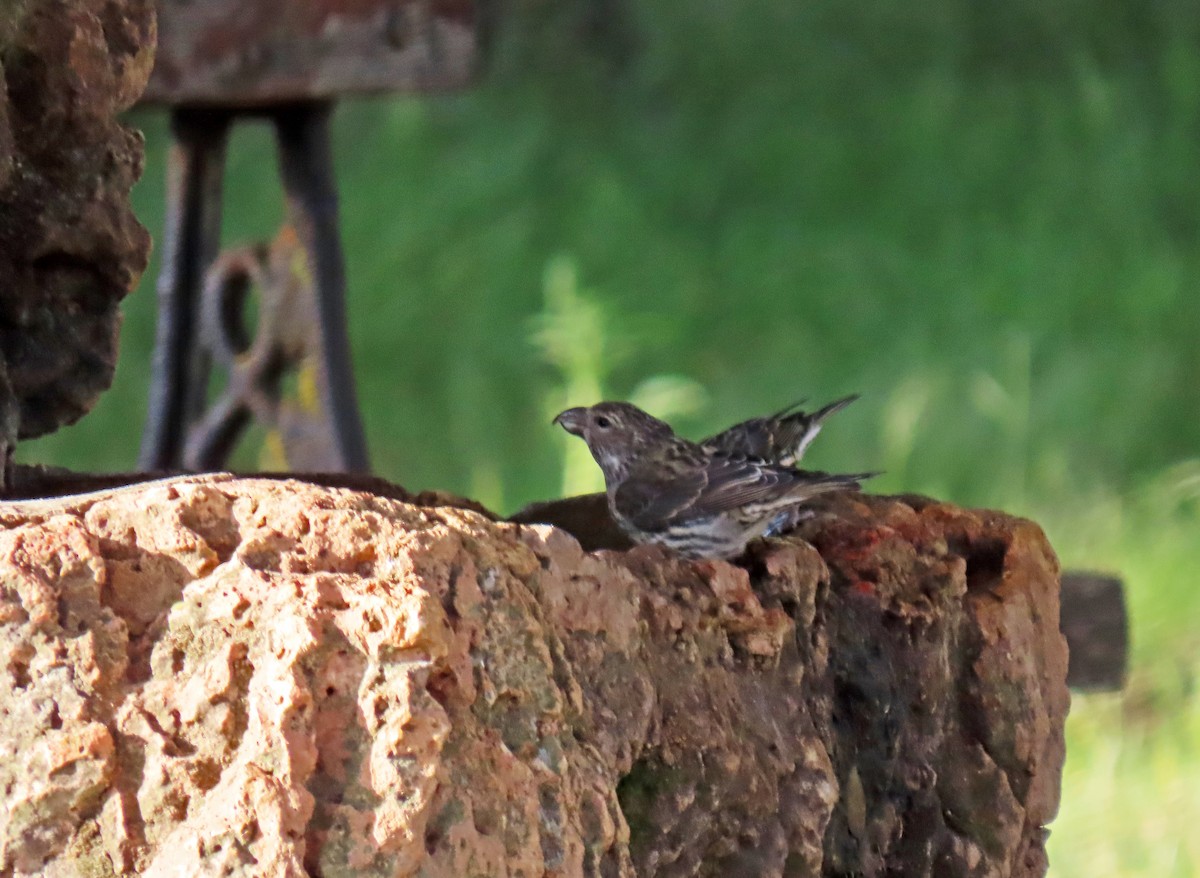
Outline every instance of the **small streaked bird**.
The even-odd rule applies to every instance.
[[[780,466],[793,467],[797,466],[811,443],[817,436],[827,418],[857,400],[860,396],[853,394],[834,401],[810,414],[799,409],[805,400],[799,401],[769,416],[754,418],[739,423],[715,435],[701,441],[701,445],[710,449],[757,459]],[[777,513],[763,535],[772,536],[791,530],[810,513],[801,506],[794,506]]]
[[[702,446],[736,456],[755,458],[780,466],[795,467],[820,431],[826,419],[858,399],[859,395],[855,394],[837,400],[811,413],[799,410],[802,400],[770,416],[755,418],[737,424],[720,433],[700,441]]]
[[[621,529],[636,543],[659,543],[691,559],[725,559],[739,556],[750,541],[780,527],[780,516],[815,496],[832,491],[856,489],[869,474],[834,475],[801,470],[694,443],[677,436],[669,425],[626,402],[602,402],[594,406],[566,409],[553,420],[565,430],[584,439],[604,474],[610,512]]]

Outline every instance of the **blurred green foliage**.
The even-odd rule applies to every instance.
[[[587,460],[567,460],[569,445],[548,422],[555,406],[630,396],[640,387],[686,434],[699,435],[805,396],[816,403],[858,390],[864,398],[831,423],[811,454],[818,468],[884,469],[873,490],[929,492],[961,503],[999,505],[1041,520],[1068,565],[1119,570],[1130,584],[1135,664],[1125,693],[1075,699],[1062,813],[1050,842],[1055,876],[1186,876],[1200,866],[1193,828],[1200,822],[1197,674],[1200,547],[1200,22],[1192,3],[1121,0],[1007,3],[759,0],[508,2],[501,11],[486,78],[469,94],[345,103],[335,130],[350,281],[351,334],[376,471],[413,488],[437,487],[473,495],[504,512],[582,482]],[[117,384],[82,424],[22,448],[21,457],[84,469],[132,469],[144,407],[153,328],[155,262],[128,305]],[[249,126],[233,139],[227,181],[227,242],[270,237],[281,215],[269,132]],[[166,128],[162,114],[136,113],[131,121],[147,130],[147,176],[134,195],[146,225],[161,230]]]

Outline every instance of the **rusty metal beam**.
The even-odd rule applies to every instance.
[[[160,0],[157,60],[142,103],[247,107],[378,92],[424,92],[462,87],[470,83],[477,51],[475,0],[275,0],[271,2],[241,0]]]

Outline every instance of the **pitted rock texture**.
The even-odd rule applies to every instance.
[[[1057,809],[1067,658],[1057,620],[1056,562],[1040,530],[1030,522],[911,499],[839,497],[795,537],[755,545],[743,564],[681,562],[654,548],[586,554],[571,535],[549,526],[501,523],[475,510],[284,481],[211,476],[150,483],[91,495],[0,505],[0,871],[5,874],[193,876],[568,876],[1039,875],[1045,872],[1044,827]]]
[[[146,267],[150,238],[132,212],[128,193],[142,172],[142,136],[116,120],[117,115],[132,105],[144,88],[152,66],[155,25],[153,0],[25,0],[5,4],[0,16],[0,279],[0,443],[9,452],[14,440],[45,434],[84,415],[111,382],[116,360],[121,301]]]

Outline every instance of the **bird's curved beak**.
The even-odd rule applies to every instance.
[[[553,423],[560,426],[569,433],[578,436],[582,436],[587,416],[587,408],[577,407],[568,409],[562,412],[554,418]]]

